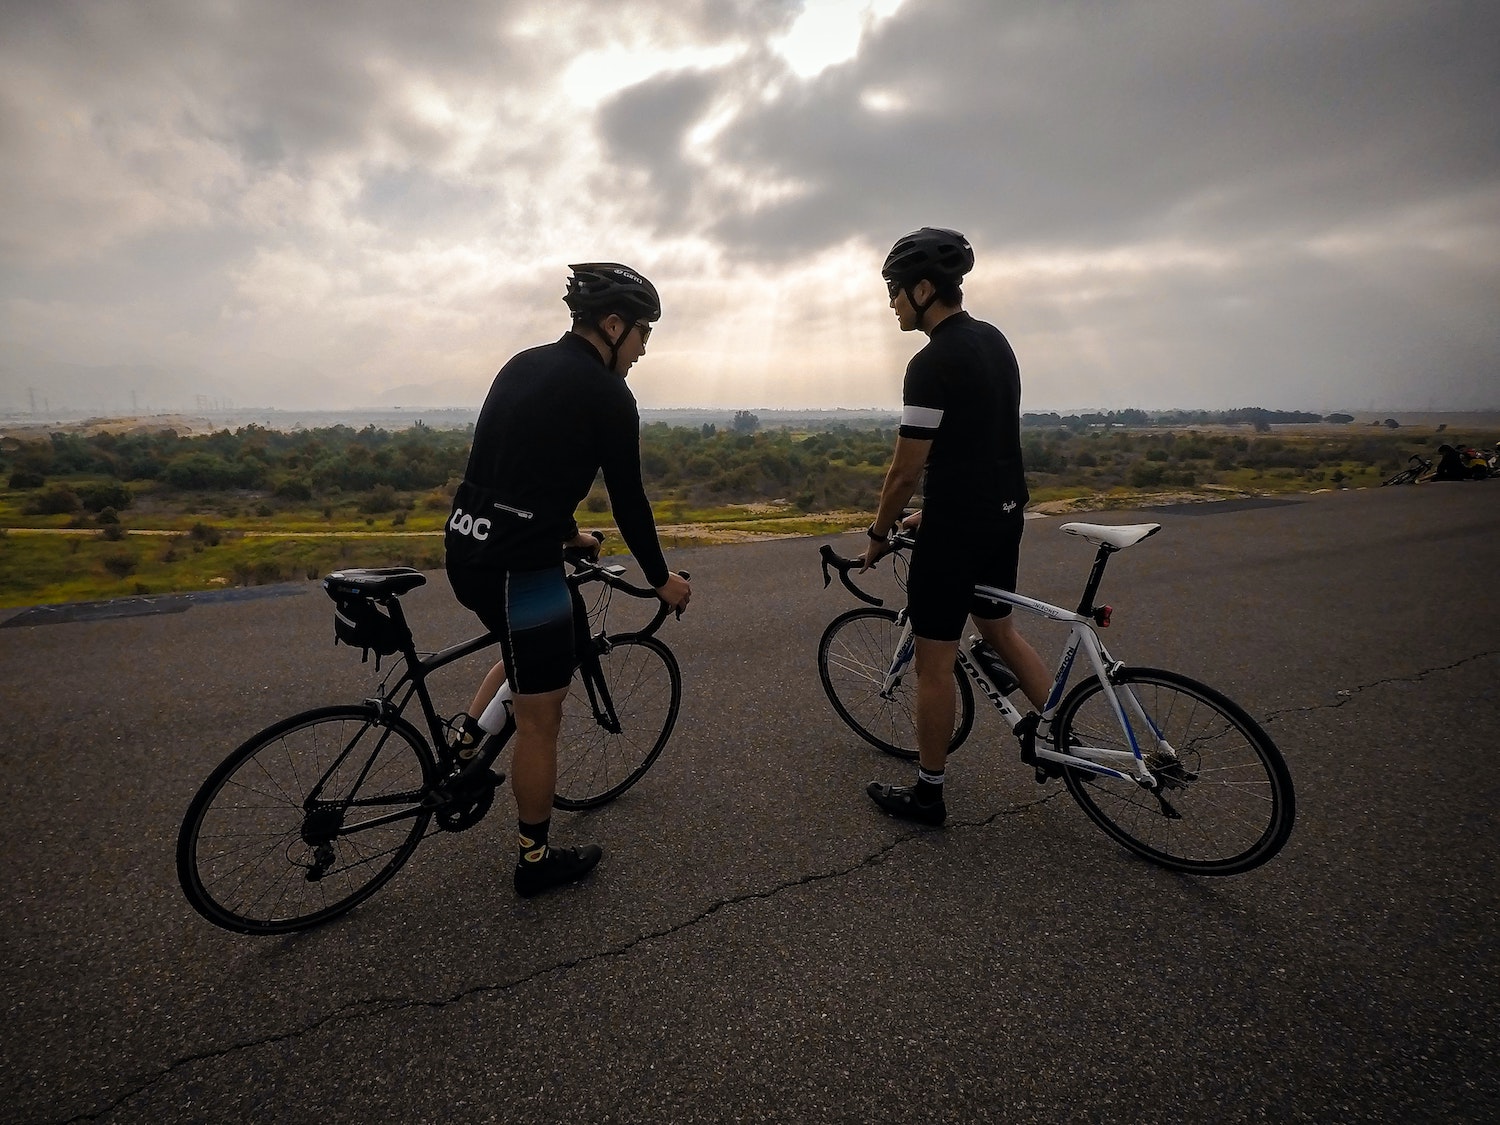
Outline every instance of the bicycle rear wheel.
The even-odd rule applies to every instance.
[[[1063,767],[1066,788],[1095,823],[1132,852],[1172,870],[1201,875],[1232,875],[1253,869],[1273,857],[1286,844],[1296,815],[1291,773],[1271,739],[1241,708],[1213,689],[1184,676],[1158,669],[1126,668],[1111,679],[1149,768],[1161,784],[1160,797],[1139,785],[1076,767]],[[1127,751],[1131,748],[1097,677],[1089,677],[1064,700],[1053,726],[1056,749],[1088,747]],[[1145,729],[1125,693],[1132,693],[1156,730]]]
[[[209,921],[231,931],[250,934],[284,933],[314,926],[353,909],[388,881],[412,854],[427,829],[431,812],[422,806],[423,792],[437,780],[437,770],[424,739],[403,720],[378,720],[372,707],[334,706],[301,713],[265,729],[232,753],[208,778],[190,804],[178,836],[177,861],[179,881],[190,904]]]
[[[578,810],[599,806],[619,796],[645,774],[670,739],[681,702],[681,675],[675,658],[665,644],[653,637],[622,635],[610,638],[598,659],[604,690],[610,700],[619,729],[613,729],[597,682],[592,685],[599,710],[591,700],[589,673],[581,662],[564,700],[553,805],[559,809]]]
[[[881,750],[896,757],[911,760],[918,758],[915,721],[916,683],[915,668],[908,670],[885,697],[880,691],[902,636],[894,609],[861,607],[845,612],[830,623],[820,641],[817,665],[822,685],[837,713],[855,733]],[[970,734],[974,718],[974,696],[965,673],[955,661],[955,727],[948,751],[955,752]]]

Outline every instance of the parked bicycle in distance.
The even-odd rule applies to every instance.
[[[1414,454],[1409,458],[1408,467],[1382,482],[1382,486],[1390,486],[1416,483],[1433,469],[1433,462],[1422,457],[1418,454]]]
[[[318,708],[284,719],[248,739],[207,778],[190,804],[177,839],[179,883],[192,907],[212,923],[237,933],[277,935],[330,921],[366,900],[396,874],[434,825],[443,832],[466,831],[486,815],[504,775],[491,768],[516,729],[508,704],[504,727],[484,741],[471,761],[460,760],[449,747],[454,721],[441,718],[434,707],[426,679],[441,668],[499,642],[490,632],[434,653],[418,653],[399,598],[427,580],[411,567],[344,570],[326,576],[323,586],[336,605],[336,634],[341,641],[382,656],[400,656],[373,697],[359,703]],[[673,652],[655,635],[671,609],[664,602],[644,628],[610,635],[606,623],[611,593],[655,599],[655,591],[623,580],[624,566],[602,564],[572,553],[571,588],[602,584],[590,617],[589,637],[566,697],[559,741],[555,807],[575,811],[614,800],[644,776],[672,735],[681,700],[681,675]],[[420,726],[404,715],[414,699],[424,721]]]
[[[1094,603],[1109,557],[1159,532],[1160,524],[1106,525],[1068,522],[1059,529],[1097,546],[1093,565],[1076,612],[993,587],[976,586],[975,595],[1069,626],[1069,634],[1043,712],[1023,714],[1007,697],[1019,687],[1016,678],[977,635],[960,648],[954,669],[956,705],[950,752],[959,748],[973,729],[976,684],[1019,740],[1021,761],[1033,768],[1039,784],[1057,777],[1098,827],[1135,854],[1169,869],[1199,875],[1230,875],[1249,871],[1273,858],[1288,841],[1296,814],[1292,775],[1271,738],[1243,709],[1216,690],[1177,672],[1125,665],[1108,654],[1097,632],[1109,624],[1112,608]],[[906,608],[894,609],[859,587],[849,576],[863,561],[841,558],[826,544],[820,551],[825,588],[833,568],[851,594],[870,605],[838,615],[825,630],[817,650],[820,680],[839,717],[864,740],[893,756],[916,759],[914,642]],[[894,537],[893,567],[903,567],[915,536],[905,532]],[[1069,677],[1080,652],[1091,674],[1068,690]]]

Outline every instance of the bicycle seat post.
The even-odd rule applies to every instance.
[[[1095,559],[1076,613],[1085,616],[1092,615],[1094,608],[1094,600],[1097,594],[1108,559],[1119,549],[1106,543],[1100,543]]]

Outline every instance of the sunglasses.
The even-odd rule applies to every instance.
[[[641,342],[643,345],[647,343],[653,329],[653,325],[646,322],[637,322],[634,326],[640,333]]]
[[[887,279],[886,284],[889,298],[893,300],[903,288],[902,282],[895,280]]]

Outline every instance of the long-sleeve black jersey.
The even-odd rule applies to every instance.
[[[638,409],[623,377],[607,369],[593,343],[570,331],[556,342],[516,354],[497,374],[479,416],[468,464],[447,527],[445,545],[448,567],[523,570],[562,564],[562,544],[579,532],[573,515],[602,467],[616,523],[650,585],[661,586],[669,576],[641,478]]]

